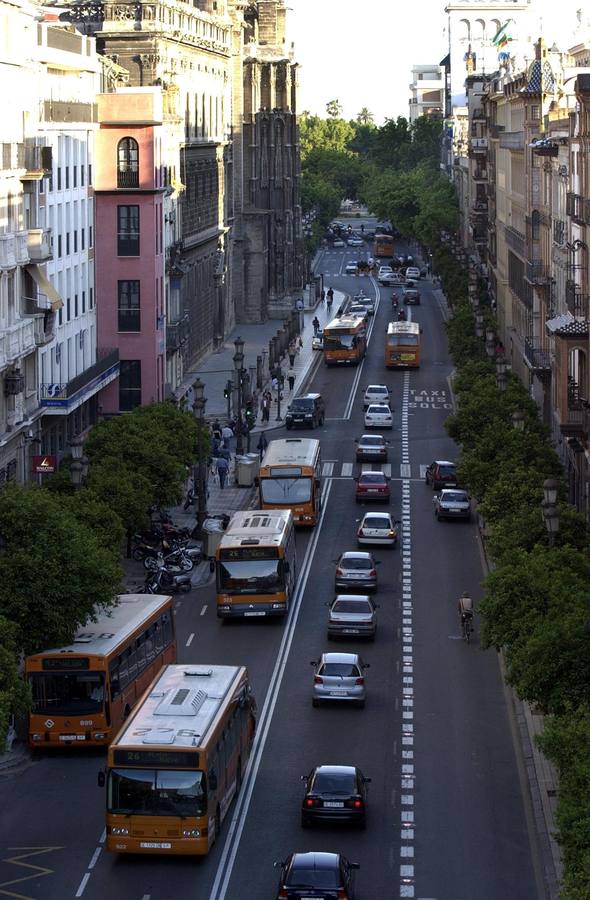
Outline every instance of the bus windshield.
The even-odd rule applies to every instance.
[[[98,672],[66,672],[54,671],[50,673],[33,673],[29,675],[33,702],[32,709],[34,713],[54,716],[59,715],[76,716],[91,715],[102,711],[104,704],[104,675]]]
[[[324,349],[352,349],[356,344],[356,335],[340,333],[332,333],[328,334],[324,331]]]
[[[229,561],[221,560],[218,567],[218,589],[223,592],[234,594],[271,594],[285,589],[284,569],[282,560],[276,559],[254,559],[250,560]]]
[[[305,503],[310,501],[312,488],[312,479],[309,477],[302,477],[298,478],[262,478],[260,482],[263,503],[270,503],[285,504],[292,503]]]
[[[136,769],[114,769],[109,772],[107,808],[109,813],[125,815],[168,816],[195,817],[204,815],[207,810],[204,776],[202,771],[149,770]]]
[[[411,334],[391,334],[393,335],[388,335],[387,340],[389,346],[418,346],[418,336]]]

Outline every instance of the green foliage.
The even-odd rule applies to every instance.
[[[28,687],[19,676],[17,660],[18,656],[16,636],[17,630],[14,624],[10,622],[4,616],[0,616],[0,754],[2,753],[5,743],[11,715],[26,712],[30,705],[30,691]]]
[[[77,627],[93,615],[96,606],[109,607],[120,589],[122,575],[117,555],[105,547],[103,535],[98,536],[71,512],[70,500],[34,486],[8,485],[0,494],[0,532],[7,543],[0,557],[0,580],[3,590],[3,614],[15,626],[15,645],[26,654],[70,641]]]
[[[342,110],[342,106],[338,99],[333,99],[326,104],[326,111],[328,116],[332,119],[337,119],[341,116]]]
[[[357,124],[365,126],[374,125],[374,117],[367,107],[363,107],[357,115],[356,120]]]
[[[347,152],[349,143],[355,135],[355,125],[338,118],[325,120],[317,116],[301,116],[299,120],[301,158],[305,175],[307,159],[312,152],[335,151],[341,153]]]

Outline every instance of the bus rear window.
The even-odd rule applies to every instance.
[[[418,336],[413,334],[393,334],[387,336],[387,342],[389,346],[418,346]]]

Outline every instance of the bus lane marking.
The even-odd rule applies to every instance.
[[[241,838],[250,806],[257,777],[273,718],[275,708],[285,672],[308,579],[321,533],[333,481],[327,480],[322,494],[322,511],[313,536],[308,545],[301,568],[300,578],[294,602],[290,610],[257,728],[252,749],[244,777],[242,792],[238,795],[233,815],[228,826],[221,856],[208,900],[225,900]]]
[[[190,646],[195,636],[195,634],[193,633],[191,633],[188,638],[186,642],[185,646],[188,647]]]
[[[7,850],[12,853],[16,851],[18,855],[3,859],[2,862],[26,869],[32,870],[32,874],[9,880],[0,884],[0,896],[15,898],[19,900],[37,900],[26,895],[5,889],[16,885],[23,884],[28,881],[54,873],[53,869],[36,865],[32,863],[28,863],[23,861],[34,856],[45,854],[57,850],[62,850],[66,848],[62,847],[44,847],[38,848],[14,847]]]
[[[358,386],[363,372],[366,355],[357,368],[345,410],[343,420],[349,420],[351,416],[356,394],[358,390]],[[368,327],[367,342],[367,347],[369,346],[375,325],[376,317],[380,303],[380,289],[371,275],[370,280],[375,290],[376,295],[375,312]]]

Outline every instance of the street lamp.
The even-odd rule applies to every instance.
[[[542,514],[548,534],[549,546],[554,546],[556,533],[559,531],[559,517],[556,505],[557,504],[558,484],[556,479],[551,478],[545,480],[543,486],[543,492],[544,498],[542,504]]]
[[[475,333],[477,338],[482,338],[484,334],[484,318],[482,313],[477,312],[475,316]]]
[[[233,358],[234,365],[236,372],[237,394],[237,436],[236,455],[243,455],[244,450],[243,445],[242,422],[242,388],[243,370],[244,354],[243,350],[244,346],[244,341],[239,336],[234,340],[235,352]]]
[[[198,424],[197,439],[197,465],[194,470],[193,479],[197,501],[197,514],[196,525],[198,532],[202,533],[203,524],[207,516],[207,491],[202,443],[204,426],[204,411],[207,400],[204,396],[204,384],[198,377],[193,385],[193,411]]]
[[[83,456],[83,438],[79,435],[77,435],[70,440],[71,455],[73,460],[70,466],[70,475],[75,491],[80,488],[85,474],[84,467],[82,460]],[[87,470],[88,462],[86,459],[86,472]]]
[[[486,353],[491,362],[495,354],[495,334],[492,328],[487,328],[486,331],[486,342],[485,347]]]
[[[507,369],[507,365],[505,357],[502,355],[497,358],[496,363],[496,382],[499,390],[503,391],[506,389],[507,379],[506,373]]]
[[[512,424],[515,429],[519,431],[523,431],[525,426],[525,417],[522,411],[516,409],[512,414]]]

